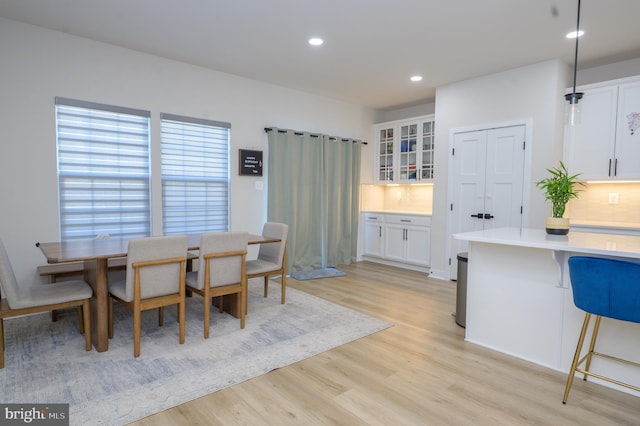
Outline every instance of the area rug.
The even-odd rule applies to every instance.
[[[271,281],[269,298],[262,298],[262,284],[250,283],[248,311],[245,329],[241,330],[237,319],[213,309],[210,339],[203,339],[202,298],[195,295],[187,300],[186,340],[184,345],[178,344],[178,328],[175,309],[165,309],[164,327],[157,327],[157,311],[143,312],[141,355],[137,360],[133,356],[132,318],[130,312],[118,304],[114,305],[114,337],[109,343],[109,351],[101,353],[84,351],[84,337],[78,333],[75,312],[62,312],[57,323],[52,323],[47,314],[5,320],[5,368],[0,371],[0,403],[70,403],[70,425],[124,424],[241,382],[387,328],[391,324],[288,287],[286,304],[281,305],[279,283]]]
[[[309,271],[299,271],[291,273],[291,277],[299,281],[318,279],[325,278],[329,278],[343,276],[348,275],[344,272],[334,268],[323,268]]]

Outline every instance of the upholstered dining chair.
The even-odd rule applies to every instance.
[[[278,238],[280,242],[264,243],[260,245],[259,251],[257,259],[247,261],[246,269],[248,279],[259,277],[264,277],[264,297],[268,297],[268,290],[269,276],[279,274],[281,275],[281,303],[284,304],[286,295],[286,249],[288,230],[288,225],[280,223],[270,222],[266,222],[263,226],[262,236],[269,238]]]
[[[636,323],[640,323],[640,262],[618,259],[581,256],[572,256],[568,261],[573,298],[575,306],[585,312],[585,317],[568,377],[562,403],[566,403],[576,372],[581,373],[585,382],[588,375],[640,392],[640,387],[595,373],[591,369],[592,358],[595,356],[637,367],[640,367],[640,363],[609,355],[595,350],[596,341],[602,317]],[[588,350],[584,356],[580,357],[592,314],[596,316]],[[580,368],[581,364],[585,364],[584,368]]]
[[[85,347],[87,351],[91,351],[90,299],[93,293],[91,287],[86,282],[79,280],[59,282],[54,284],[19,287],[4,245],[0,238],[0,368],[4,368],[4,319],[17,316],[73,307],[80,307],[82,314],[82,322],[80,326],[80,332],[84,331],[85,337]]]
[[[179,338],[180,345],[184,343],[185,337],[185,279],[188,238],[184,236],[165,236],[140,238],[129,241],[127,259],[126,279],[109,283],[109,337],[113,338],[113,300],[118,301],[133,311],[134,357],[138,357],[140,353],[141,323],[141,312],[147,310],[158,308],[158,325],[163,326],[163,307],[171,305],[178,305]]]
[[[248,240],[248,232],[216,232],[204,234],[201,237],[198,265],[198,271],[188,272],[186,276],[186,285],[188,290],[200,295],[204,298],[204,338],[209,338],[211,301],[216,297],[222,297],[234,294],[237,300],[237,310],[241,329],[245,328],[245,311],[247,291],[246,259]],[[223,302],[221,298],[219,304],[221,312]]]

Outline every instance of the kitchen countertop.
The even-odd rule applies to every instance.
[[[636,222],[622,222],[600,221],[583,221],[577,222],[571,221],[570,226],[572,227],[588,229],[596,229],[600,231],[604,230],[619,231],[625,231],[640,232],[640,223]]]
[[[547,235],[544,229],[520,228],[497,228],[480,231],[454,234],[454,238],[467,241],[546,249],[568,252],[578,252],[587,254],[615,256],[640,259],[640,236],[582,232],[571,232],[566,236]]]

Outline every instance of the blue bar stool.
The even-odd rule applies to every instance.
[[[597,356],[634,366],[640,367],[640,363],[634,362],[594,351],[601,318],[605,317],[629,322],[640,323],[640,262],[595,257],[573,256],[568,260],[574,303],[576,307],[586,312],[585,317],[565,389],[563,403],[566,403],[573,381],[576,372],[583,373],[585,382],[589,375],[640,392],[640,387],[636,386],[594,373],[590,371],[592,357]],[[596,316],[588,352],[580,359],[580,355],[590,320],[592,314]],[[578,367],[586,362],[584,369]]]

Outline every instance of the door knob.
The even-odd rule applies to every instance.
[[[494,216],[490,214],[485,213],[484,215],[484,219],[490,219],[494,218]]]
[[[478,218],[480,219],[483,218],[483,214],[482,213],[478,213],[476,214],[472,214],[469,216]]]

